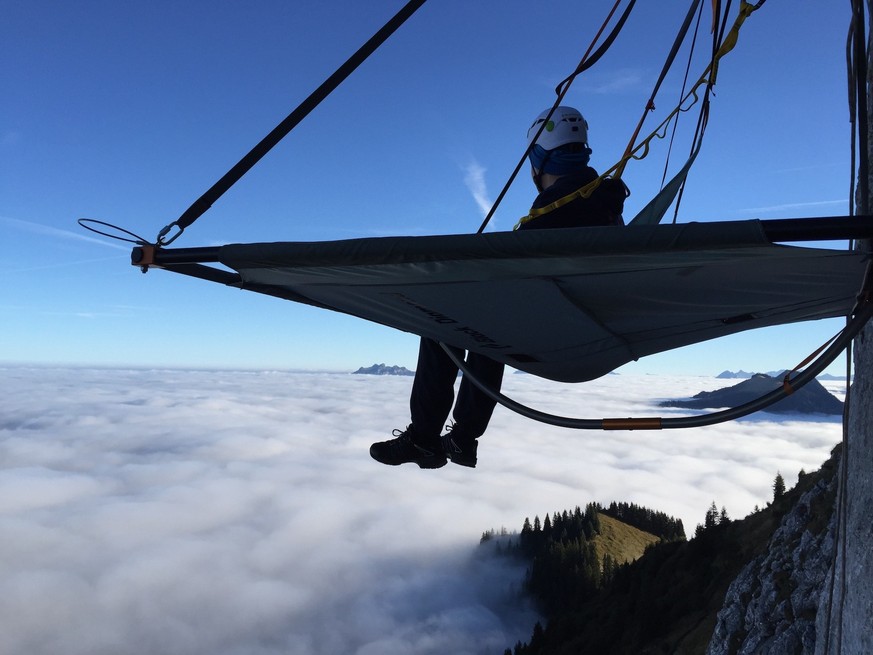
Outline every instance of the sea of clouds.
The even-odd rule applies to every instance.
[[[539,425],[499,407],[480,447],[476,470],[450,464],[439,470],[383,466],[368,458],[368,446],[407,424],[410,378],[324,373],[192,371],[6,367],[0,385],[0,654],[328,655],[497,654],[529,636],[537,615],[518,593],[524,569],[478,545],[483,530],[519,529],[524,519],[593,502],[633,501],[681,518],[690,536],[712,501],[738,519],[769,500],[777,470],[792,486],[799,470],[816,470],[840,438],[839,419],[760,414],[730,424],[682,431],[578,431]],[[526,375],[506,375],[505,393],[545,412],[585,418],[683,415],[679,410],[656,408],[657,402],[733,384],[715,378],[612,375],[584,385],[561,386]]]

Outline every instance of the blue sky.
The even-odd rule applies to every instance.
[[[143,275],[128,264],[128,246],[86,233],[75,223],[79,216],[105,220],[152,240],[404,4],[398,0],[368,2],[136,3],[87,1],[79,2],[5,2],[0,30],[0,222],[5,236],[0,247],[1,362],[248,368],[352,369],[378,361],[415,367],[417,338],[353,319],[158,271]],[[474,232],[521,154],[527,125],[554,97],[554,86],[573,69],[612,3],[433,0],[173,245],[190,247],[235,242]],[[679,220],[797,217],[846,214],[849,183],[849,132],[844,54],[850,3],[772,0],[746,22],[738,48],[722,64],[706,142],[690,179]],[[581,109],[589,122],[594,167],[605,170],[618,159],[632,132],[685,10],[684,3],[648,3],[638,5],[623,34],[601,62],[575,82],[565,102]],[[726,368],[769,370],[792,366],[840,327],[833,321],[745,335],[645,360],[625,368],[631,371],[714,374]],[[657,189],[667,150],[660,142],[645,162],[630,165],[624,178],[633,191],[625,212],[631,217]],[[493,229],[510,229],[535,195],[526,175],[519,177],[493,221]],[[675,74],[666,82],[647,126],[652,128],[676,101],[680,81]],[[672,162],[680,165],[694,119],[686,118]]]

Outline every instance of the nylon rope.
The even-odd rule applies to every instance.
[[[488,224],[524,165],[531,149],[553,113],[560,104],[577,76],[592,66],[603,56],[618,35],[625,23],[634,5],[636,0],[631,0],[619,20],[604,42],[593,55],[589,58],[591,52],[620,5],[622,0],[616,0],[614,4],[573,73],[557,85],[556,89],[557,99],[515,167],[501,191],[492,205],[476,233],[482,233]]]
[[[783,383],[788,393],[793,393],[796,389],[792,386],[790,376],[801,370],[811,362],[835,340],[839,334],[833,336],[815,350],[790,370],[785,372]]]
[[[765,0],[761,0],[754,5],[743,0],[737,18],[721,44],[714,58],[682,100],[652,132],[614,165],[589,184],[546,206],[530,210],[528,215],[522,218],[516,227],[569,203],[578,198],[588,198],[604,179],[611,177],[621,177],[622,172],[630,160],[642,160],[648,155],[652,140],[666,138],[667,129],[670,123],[678,114],[689,110],[700,101],[699,88],[704,85],[714,85],[717,77],[718,65],[721,59],[735,48],[741,28],[747,18],[764,4]]]
[[[669,418],[653,417],[612,419],[608,418],[592,419],[567,417],[546,413],[526,406],[491,388],[480,380],[452,350],[444,344],[440,344],[444,351],[470,381],[485,394],[506,408],[525,417],[545,424],[574,429],[603,430],[642,430],[679,429],[709,426],[737,419],[768,407],[789,395],[785,388],[781,387],[759,398],[734,408],[696,416],[674,417]],[[847,323],[832,342],[807,369],[797,375],[791,384],[796,391],[812,380],[837,358],[873,316],[873,303],[867,294],[868,300],[860,304],[857,312]]]
[[[846,371],[847,377],[846,397],[842,421],[842,448],[841,459],[837,476],[837,498],[834,512],[835,516],[834,535],[835,541],[828,581],[828,590],[827,611],[824,635],[825,642],[824,655],[829,655],[831,640],[831,628],[834,612],[834,600],[837,566],[841,563],[841,590],[845,590],[845,546],[846,500],[848,440],[848,417],[851,404],[850,387],[849,382],[852,373],[851,364],[851,343],[846,347],[847,361]],[[842,620],[837,628],[837,653],[841,652],[842,628]],[[842,616],[843,596],[841,592],[839,615]]]
[[[700,0],[693,0],[693,1],[676,37],[644,109],[641,117],[633,133],[625,150],[625,157],[633,149],[633,145],[641,130],[647,115],[655,110],[655,99],[660,88],[674,61],[680,47],[686,36],[694,15],[700,5]],[[623,171],[623,167],[616,172],[616,177],[620,177]]]
[[[723,40],[730,10],[733,0],[728,0],[723,14],[721,10],[721,0],[712,0],[713,11],[712,16],[712,59],[716,57],[719,44]],[[690,150],[690,156],[695,157],[702,144],[704,134],[708,123],[710,107],[710,97],[713,85],[707,85]],[[672,224],[676,224],[678,220],[678,215],[686,186],[687,176],[681,183],[675,199]],[[719,20],[722,14],[723,18]],[[678,116],[676,123],[678,125]]]
[[[856,84],[852,56],[852,43],[854,31],[854,20],[847,33],[846,52],[847,86],[850,129],[850,163],[849,186],[849,215],[854,216],[856,212],[855,199],[855,178],[857,145],[856,100],[855,94]]]
[[[715,85],[717,78],[718,66],[721,58],[733,50],[737,43],[740,29],[745,21],[751,14],[762,6],[766,0],[760,0],[757,4],[753,5],[745,0],[742,0],[738,15],[731,29],[723,39],[721,38],[726,21],[722,26],[722,31],[715,40],[714,45],[712,59],[693,87],[691,92],[681,99],[675,110],[668,116],[668,120],[679,114],[682,106],[693,94],[696,103],[697,98],[696,89],[705,84],[707,97],[711,87]],[[633,154],[641,149],[633,146],[642,126],[648,111],[648,106],[642,116],[638,125],[631,138],[624,155],[615,168],[614,177],[621,177],[628,162],[632,159],[643,159]],[[660,84],[660,80],[650,101],[653,102],[654,94]],[[718,22],[718,17],[714,15],[713,20]],[[658,133],[660,126],[653,133]],[[725,12],[725,22],[727,18],[727,12]],[[651,135],[647,141],[651,140]]]
[[[487,395],[508,409],[531,419],[556,426],[579,429],[623,429],[632,430],[700,427],[734,420],[769,406],[805,385],[826,368],[843,351],[850,348],[855,337],[873,317],[873,262],[868,267],[856,305],[848,317],[844,328],[832,339],[795,368],[800,368],[813,359],[811,364],[792,381],[786,376],[781,388],[741,406],[700,416],[663,419],[659,417],[632,419],[583,419],[551,415],[525,406],[490,388],[479,380],[453,352],[443,344],[443,349],[469,380]],[[688,94],[666,120],[630,154],[632,158],[642,159],[648,151],[648,143],[664,129],[673,115],[682,110],[682,104],[692,96],[698,101],[696,90],[701,84],[708,83],[708,87],[714,84],[720,59],[736,46],[739,30],[746,18],[763,5],[766,0],[760,0],[754,5],[743,0],[738,17],[716,51],[710,64]],[[842,595],[845,596],[845,555],[843,556]],[[867,175],[867,158],[863,157],[859,168]],[[867,124],[866,118],[859,130],[866,138]],[[848,461],[847,439],[844,441],[844,462]],[[636,157],[635,152],[644,148],[643,156]],[[842,636],[840,631],[838,643],[840,649]],[[593,189],[600,178],[591,184]],[[853,6],[862,0],[853,0]],[[867,206],[864,198],[864,214]]]
[[[180,236],[182,232],[209,209],[214,203],[330,94],[423,5],[426,0],[410,0],[381,28],[264,138],[171,224],[167,225],[158,235],[156,245],[167,245]],[[164,239],[175,227],[179,230],[170,239]]]
[[[867,77],[868,73],[863,0],[853,0],[853,13],[855,26],[854,44],[854,56],[856,81],[858,136],[860,142],[858,146],[859,155],[858,159],[859,175],[859,212],[863,215],[867,215],[870,201],[869,168],[869,143],[868,139],[869,129],[868,123],[869,113],[867,87],[868,82]]]
[[[869,158],[868,154],[869,142],[867,111],[867,55],[864,22],[864,9],[862,0],[851,0],[852,16],[846,42],[846,57],[851,138],[849,213],[854,216],[859,209],[862,215],[866,213],[869,203]],[[838,492],[836,505],[835,544],[828,584],[828,601],[826,621],[824,655],[830,655],[832,620],[837,619],[835,641],[836,654],[842,653],[843,637],[843,617],[847,588],[847,565],[848,515],[847,502],[849,478],[848,471],[850,462],[849,433],[849,418],[852,402],[851,384],[852,366],[851,343],[846,350],[846,388],[842,437],[843,448],[839,472]],[[868,264],[863,291],[869,299],[871,285],[871,265]],[[833,607],[837,572],[838,567],[840,579],[840,595],[837,607]],[[858,173],[858,207],[855,202],[856,193],[855,180],[856,165]],[[856,248],[861,244],[849,243],[849,249]],[[869,252],[869,240],[866,245]]]
[[[690,73],[702,16],[703,12],[703,6],[701,3],[697,15],[697,19],[689,50],[689,54],[684,73],[683,80],[679,96],[680,100],[685,94]],[[666,182],[672,149],[675,138],[678,128],[679,121],[677,120],[673,123],[673,128],[663,171],[660,188],[662,189]]]

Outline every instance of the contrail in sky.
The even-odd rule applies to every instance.
[[[53,227],[36,222],[3,216],[0,216],[0,222],[5,223],[14,228],[29,232],[48,236],[61,239],[84,241],[98,244],[116,249],[128,251],[130,247],[102,239],[97,238],[71,231]]]
[[[848,201],[844,199],[829,200],[798,203],[790,203],[761,207],[750,208],[743,210],[743,213],[750,212],[758,212],[763,213],[780,212],[788,210],[806,209],[813,207],[822,207],[836,205],[846,205]]]
[[[491,208],[492,202],[488,195],[484,177],[485,169],[475,160],[473,160],[464,167],[465,176],[464,179],[465,184],[472,195],[483,216],[487,215]]]

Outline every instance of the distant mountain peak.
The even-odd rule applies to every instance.
[[[765,373],[749,372],[743,371],[745,370],[733,371],[726,370],[716,376],[719,379],[748,379],[758,375],[765,375],[771,377],[781,377],[784,373],[784,371],[772,371]]]
[[[380,364],[374,364],[369,367],[362,367],[353,373],[355,374],[378,375],[414,376],[414,372],[410,371],[404,367],[394,365],[390,366],[382,363]]]
[[[697,409],[707,409],[727,407],[736,407],[756,399],[782,386],[782,372],[775,376],[757,373],[736,385],[713,391],[703,391],[689,399],[665,401],[659,404],[663,407],[677,407]],[[843,411],[843,403],[826,389],[815,379],[794,393],[768,407],[763,411],[775,413],[794,413],[840,415]]]

